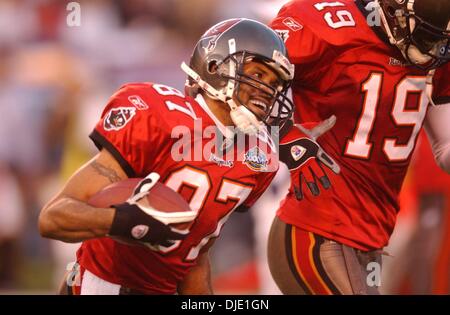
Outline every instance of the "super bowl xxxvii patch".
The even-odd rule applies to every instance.
[[[248,150],[245,154],[243,163],[247,165],[251,170],[256,171],[263,171],[267,170],[268,160],[265,153],[257,146],[256,146],[251,149]]]
[[[115,108],[111,109],[105,117],[104,120],[104,129],[108,131],[115,130],[119,130],[125,126],[133,117],[136,113],[136,108],[132,107],[118,107],[120,108]]]

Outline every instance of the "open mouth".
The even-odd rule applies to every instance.
[[[265,102],[261,100],[257,99],[252,99],[248,102],[251,104],[255,106],[259,109],[266,113],[267,109],[269,105]]]

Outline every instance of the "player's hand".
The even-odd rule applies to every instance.
[[[320,146],[315,140],[333,127],[336,121],[336,117],[334,115],[323,121],[310,130],[301,125],[293,125],[293,129],[281,140],[280,149],[280,160],[286,164],[291,172],[291,178],[293,182],[294,191],[297,199],[301,201],[304,197],[305,189],[309,190],[313,196],[318,196],[320,193],[319,185],[326,189],[331,188],[331,183],[329,178],[325,171],[324,166],[337,174],[340,172],[339,166]]]
[[[159,179],[158,173],[151,173],[143,180],[136,187],[133,195],[124,203],[113,206],[116,210],[112,225],[108,235],[124,237],[133,240],[151,244],[152,245],[161,245],[167,247],[173,244],[177,240],[181,240],[185,238],[186,234],[181,231],[175,231],[173,228],[157,219],[149,213],[148,208],[140,205],[139,201],[148,195],[149,191]],[[157,209],[151,209],[152,212],[157,212]]]

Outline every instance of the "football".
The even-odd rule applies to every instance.
[[[188,230],[191,226],[195,217],[195,213],[191,209],[186,200],[179,194],[170,188],[159,182],[156,182],[147,195],[139,203],[147,207],[154,208],[160,212],[162,216],[152,215],[154,217],[178,230]],[[114,183],[104,188],[90,198],[88,202],[91,205],[97,207],[110,207],[113,205],[122,203],[132,196],[134,190],[143,178],[130,178],[128,179]],[[112,237],[117,241],[131,245],[136,245],[141,244],[137,241],[131,241],[116,237]],[[188,222],[180,222],[179,216],[172,217],[171,214],[179,213],[186,212],[186,219],[180,221],[191,220]]]

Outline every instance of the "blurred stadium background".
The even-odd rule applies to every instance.
[[[53,0],[0,0],[0,116],[3,120],[0,124],[0,294],[54,294],[68,263],[74,260],[77,244],[67,244],[40,238],[37,228],[37,219],[40,208],[61,186],[71,173],[97,151],[88,137],[110,95],[125,82],[152,81],[169,85],[182,89],[185,77],[179,66],[182,61],[188,61],[191,51],[199,36],[211,25],[225,18],[247,17],[266,22],[273,17],[285,1],[273,0],[188,0],[77,0],[81,8],[81,26],[71,27],[67,26],[67,4],[71,1]],[[383,293],[403,294],[450,293],[450,179],[434,166],[425,138],[421,138],[402,196],[402,210],[388,251],[393,257],[385,256],[382,284]],[[289,184],[289,178],[284,169],[277,176],[277,180],[249,214],[234,214],[226,225],[219,240],[212,250],[213,282],[216,293],[241,294],[279,294],[266,268],[265,251],[267,235],[275,211]]]

